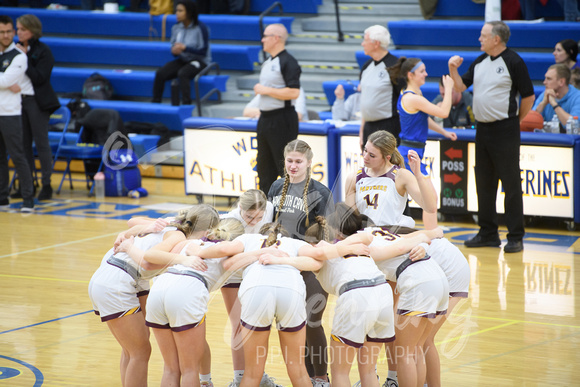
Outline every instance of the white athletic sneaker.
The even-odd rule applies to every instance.
[[[398,387],[398,382],[391,378],[387,378],[385,382],[382,387]]]
[[[318,378],[311,378],[311,379],[313,386],[314,387],[330,387],[330,383],[328,381]]]
[[[214,387],[214,386],[213,382],[209,381],[210,382],[200,382],[200,385],[203,387]]]
[[[229,387],[239,387],[240,385],[241,384],[234,382],[236,381],[232,381],[228,386]]]
[[[260,383],[259,387],[285,387],[281,385],[275,383],[275,379],[272,377],[270,377],[266,374],[264,374]]]

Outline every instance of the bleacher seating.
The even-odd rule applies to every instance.
[[[282,4],[284,12],[291,13],[297,13],[318,14],[318,5],[322,4],[322,0],[277,0]],[[250,12],[257,13],[261,13],[273,4],[274,0],[251,0]],[[279,8],[275,7],[273,11],[277,11]]]
[[[152,36],[156,38],[165,35],[168,41],[171,34],[171,28],[176,22],[176,15],[168,15],[163,23],[164,16],[151,16],[147,13],[124,12],[113,14],[107,13],[76,10],[59,11],[40,9],[14,8],[3,8],[2,13],[15,19],[20,16],[27,13],[33,13],[42,21],[44,34],[57,34],[128,37],[135,38],[146,38]],[[262,36],[259,27],[259,16],[229,15],[204,15],[199,15],[199,20],[205,23],[210,29],[210,40],[235,40],[260,42]],[[290,32],[294,18],[285,16],[268,16],[263,19],[264,26],[269,24],[278,23],[284,24]],[[165,24],[165,34],[162,28]]]
[[[188,105],[174,106],[163,104],[142,102],[107,100],[86,100],[91,108],[108,109],[113,109],[119,112],[123,121],[159,122],[164,124],[170,130],[180,135],[183,131],[183,120],[192,116],[192,112],[195,107],[194,105]],[[61,105],[67,105],[70,99],[64,98],[60,98]]]
[[[114,65],[130,67],[144,66],[149,67],[159,67],[174,59],[170,52],[169,42],[157,42],[121,40],[87,39],[82,38],[74,39],[58,37],[44,37],[42,41],[50,47],[57,63],[105,65]],[[217,62],[221,69],[236,70],[244,70],[253,71],[254,63],[258,61],[260,46],[213,44],[211,47],[212,61]]]
[[[437,47],[446,46],[478,48],[478,40],[484,21],[436,20],[402,20],[389,22],[388,27],[394,43],[398,46],[430,46]],[[508,47],[515,48],[553,49],[557,42],[564,39],[577,39],[580,35],[580,23],[562,22],[530,23],[511,22],[507,22],[510,28],[511,36],[508,43]],[[462,1],[462,3],[472,3],[469,1]]]
[[[448,61],[451,56],[456,55],[461,55],[465,60],[459,69],[461,74],[469,69],[469,65],[483,52],[475,51],[412,50],[392,50],[391,53],[396,56],[415,57],[419,58],[425,63],[427,72],[432,77],[437,77],[448,73]],[[548,67],[554,63],[554,58],[551,53],[519,52],[519,54],[525,62],[532,80],[543,80]],[[357,51],[356,58],[360,68],[370,57],[366,56],[363,51]]]
[[[284,12],[293,13],[299,13],[316,14],[318,10],[316,6],[322,4],[322,0],[279,0],[283,7]],[[252,0],[251,3],[250,12],[255,13],[260,13],[270,7],[274,0]],[[66,5],[66,6],[80,8],[80,0],[59,0],[59,4]],[[130,4],[130,0],[118,0],[119,5],[129,9]],[[47,6],[54,1],[51,0],[43,0],[43,3]],[[274,9],[278,11],[278,8]]]
[[[88,68],[71,68],[55,67],[52,73],[51,82],[56,92],[61,93],[81,92],[82,90],[84,81],[94,72],[98,72],[109,80],[114,88],[115,96],[120,97],[142,97],[151,98],[153,82],[155,74],[153,71],[111,70]],[[226,90],[226,83],[229,76],[225,75],[205,75],[200,78],[200,94],[204,95],[212,89],[216,88],[222,92]],[[164,91],[163,97],[170,98],[170,88],[168,82]],[[195,89],[192,85],[192,99],[195,94]],[[210,99],[216,100],[218,96],[214,94]]]

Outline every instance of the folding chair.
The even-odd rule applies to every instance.
[[[71,112],[66,106],[62,106],[51,114],[49,122],[49,128],[57,130],[49,130],[49,140],[54,159],[56,159],[58,153],[58,149],[61,144],[66,144],[66,140],[65,136],[69,126],[71,118]]]
[[[64,143],[66,137],[64,133],[55,158],[55,162],[60,159],[66,161],[66,167],[59,186],[56,192],[58,195],[68,174],[71,191],[73,189],[72,176],[70,166],[72,160],[80,160],[84,161],[93,160],[99,160],[99,166],[97,172],[101,172],[103,167],[103,158],[104,146],[96,144],[82,142],[83,131],[85,130],[84,125],[80,130],[75,144],[71,145]],[[92,196],[94,191],[94,182],[93,184],[85,167],[85,179],[89,192],[89,196]]]

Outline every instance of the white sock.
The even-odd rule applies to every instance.
[[[234,370],[234,382],[240,384],[244,374],[244,370]]]
[[[211,373],[203,375],[200,374],[199,377],[200,375],[200,382],[210,382],[211,380]]]
[[[393,371],[389,370],[388,373],[387,377],[396,381],[398,381],[397,376],[397,371]]]

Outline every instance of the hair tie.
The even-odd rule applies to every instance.
[[[420,61],[409,71],[413,73],[414,73],[420,66],[424,64],[422,61]]]

